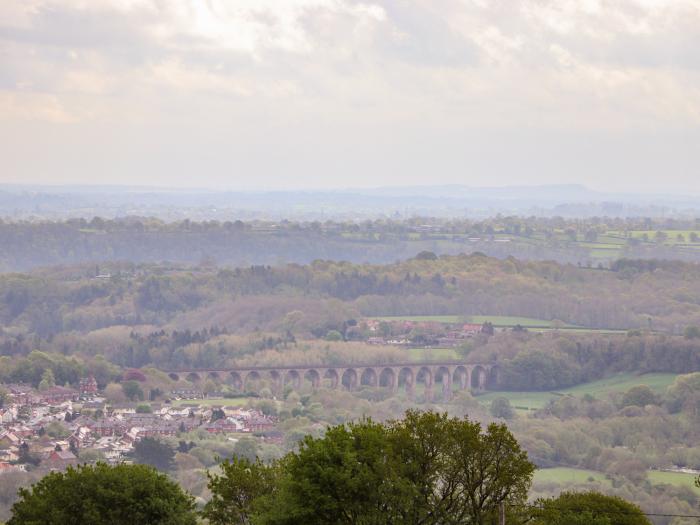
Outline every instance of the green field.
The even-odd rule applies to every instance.
[[[200,399],[190,400],[184,399],[178,400],[174,400],[170,403],[174,406],[190,405],[211,406],[233,406],[233,407],[245,405],[252,398],[242,397],[236,398],[210,399]]]
[[[688,473],[676,472],[668,472],[652,470],[647,472],[649,480],[653,484],[666,484],[680,486],[685,486],[693,490],[700,495],[700,488],[695,486],[694,482],[696,475]]]
[[[540,469],[535,472],[533,480],[536,483],[554,483],[563,485],[568,484],[584,484],[592,482],[599,482],[604,485],[611,486],[611,481],[607,479],[604,473],[596,471],[564,467],[558,467],[554,468]],[[677,486],[684,486],[690,488],[700,495],[700,488],[694,486],[694,481],[696,476],[694,474],[675,472],[668,472],[653,470],[648,470],[647,474],[649,481],[653,484],[665,484]]]
[[[694,244],[690,239],[691,234],[694,233],[700,237],[700,231],[696,230],[659,230],[666,234],[667,238],[664,242],[665,245]],[[646,234],[647,242],[655,243],[657,230],[637,230],[629,232],[629,237],[642,240]],[[618,235],[624,240],[624,233],[615,231],[616,232],[608,232],[609,234]],[[677,237],[680,233],[684,239],[680,241]]]
[[[658,393],[662,393],[676,378],[676,374],[657,373],[638,375],[626,373],[564,389],[560,389],[556,393],[550,392],[511,392],[507,391],[491,392],[477,396],[478,400],[483,403],[490,403],[494,398],[501,397],[507,398],[513,406],[521,410],[532,410],[542,408],[551,400],[564,395],[581,396],[588,394],[601,398],[613,393],[625,392],[631,387],[643,384],[647,385]]]
[[[511,328],[519,325],[530,330],[537,331],[544,331],[559,330],[575,333],[620,334],[625,334],[628,330],[618,329],[604,329],[588,328],[565,323],[555,328],[555,321],[534,318],[515,316],[478,315],[470,316],[446,315],[424,315],[422,316],[388,316],[372,317],[368,318],[391,322],[396,321],[427,322],[454,324],[464,323],[481,324],[486,322],[490,322],[497,328]]]
[[[462,358],[454,348],[431,348],[427,349],[419,348],[407,348],[405,351],[408,356],[408,360],[412,362],[419,362],[442,361],[456,360]]]
[[[539,469],[535,471],[533,481],[536,483],[554,483],[563,485],[568,483],[577,484],[584,484],[592,482],[599,482],[604,485],[611,486],[611,481],[606,478],[605,474],[597,471],[564,467],[554,467],[556,468]]]
[[[433,316],[429,315],[422,316],[388,316],[372,317],[369,319],[376,319],[390,322],[393,321],[426,322],[447,323],[458,323],[463,321],[465,317],[454,315]]]
[[[390,321],[433,322],[440,323],[465,323],[482,324],[486,322],[490,322],[497,327],[512,327],[519,325],[528,328],[554,328],[553,321],[525,317],[513,316],[503,316],[481,315],[468,316],[448,315],[438,315],[434,316],[426,315],[424,316],[391,316],[371,317],[375,319]],[[575,325],[563,324],[562,328],[577,328]]]

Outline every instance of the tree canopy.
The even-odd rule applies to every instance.
[[[19,489],[20,499],[14,504],[8,525],[130,525],[137,524],[160,525],[194,525],[196,521],[193,498],[187,494],[173,481],[149,467],[142,465],[120,465],[112,467],[101,462],[93,466],[85,465],[74,468],[70,467],[64,472],[52,472],[28,489]]]
[[[583,493],[571,492],[564,492],[556,498],[539,501],[542,509],[535,521],[535,525],[652,525],[648,519],[637,506],[619,497],[606,495],[598,492],[587,492]]]
[[[377,423],[369,419],[329,428],[323,438],[305,437],[298,451],[290,453],[277,465],[268,467],[242,459],[224,463],[222,476],[210,476],[209,488],[213,496],[204,514],[217,518],[216,524],[250,522],[270,525],[381,524],[474,524],[494,516],[500,503],[507,503],[516,508],[525,502],[535,467],[505,426],[493,424],[484,429],[478,423],[437,413],[408,411],[403,420]]]

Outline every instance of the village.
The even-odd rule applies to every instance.
[[[432,321],[391,320],[373,319],[365,319],[360,326],[360,333],[367,334],[366,343],[373,345],[387,345],[417,347],[430,347],[453,348],[463,345],[466,341],[480,334],[488,336],[494,334],[495,329],[492,323],[486,322],[482,324],[470,323],[444,323]]]
[[[0,407],[0,474],[31,469],[52,470],[63,470],[69,466],[99,460],[112,464],[130,461],[130,455],[136,443],[145,438],[163,438],[179,436],[189,432],[201,430],[214,435],[231,435],[234,441],[237,436],[256,435],[275,443],[282,435],[275,431],[276,419],[257,410],[198,402],[205,396],[201,391],[173,391],[165,403],[135,404],[110,404],[100,394],[96,380],[92,376],[81,379],[78,390],[57,385],[40,391],[26,384],[0,384],[0,388],[6,392],[4,402]]]

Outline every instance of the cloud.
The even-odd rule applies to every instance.
[[[466,150],[477,156],[497,145],[517,152],[526,142],[534,153],[521,158],[540,159],[550,177],[556,172],[543,151],[522,137],[533,136],[568,145],[597,136],[625,138],[657,133],[677,137],[700,126],[700,6],[691,0],[280,0],[9,0],[0,3],[0,131],[27,129],[14,140],[54,140],[54,125],[71,129],[62,138],[82,145],[104,140],[120,144],[114,151],[87,147],[107,155],[123,154],[116,164],[138,173],[138,159],[177,149],[178,162],[148,160],[152,166],[195,167],[203,158],[213,172],[226,158],[226,148],[247,159],[269,156],[259,163],[271,182],[285,166],[293,166],[309,180],[323,181],[324,166],[336,166],[335,156],[348,152],[358,156],[354,169],[380,164],[386,167],[386,177],[397,177],[413,168],[382,157],[407,152],[417,166],[436,165],[456,178]],[[47,172],[33,161],[30,168],[15,156],[17,173]],[[154,137],[143,129],[157,130],[162,146],[150,151],[143,143]],[[64,173],[83,173],[71,165],[73,157],[61,161]],[[616,155],[609,138],[603,145],[607,156]],[[255,169],[255,161],[245,160],[246,169]]]

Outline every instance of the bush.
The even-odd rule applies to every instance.
[[[490,411],[491,415],[497,418],[507,419],[511,419],[516,415],[508,399],[504,397],[499,397],[492,400],[490,407]]]

